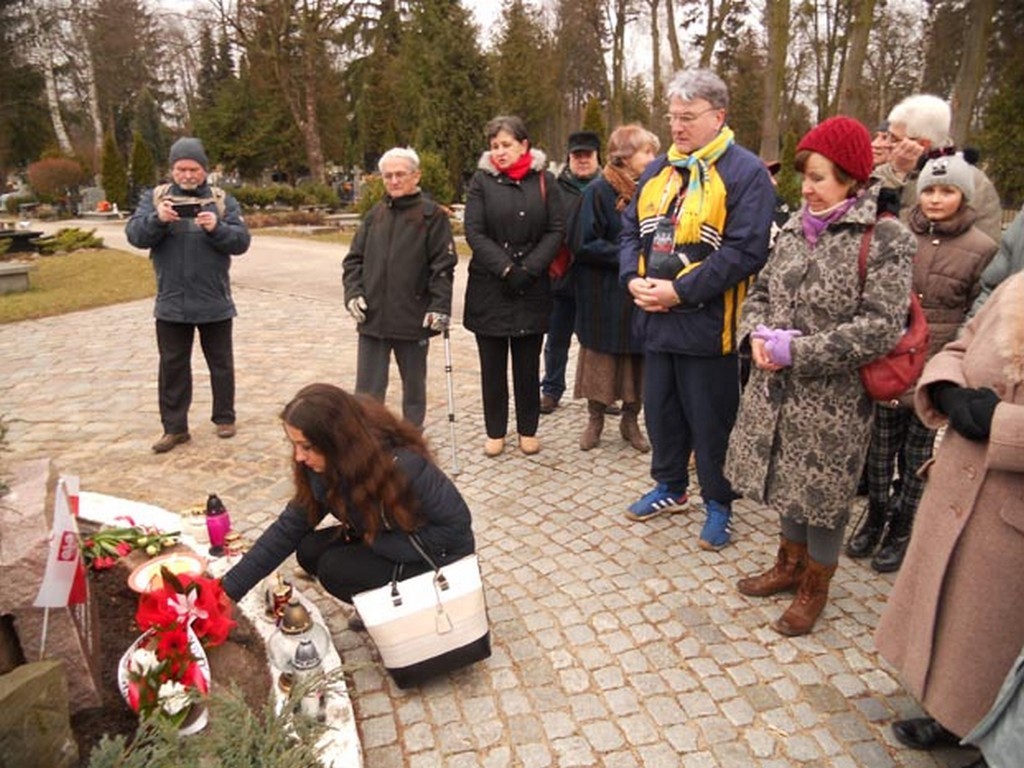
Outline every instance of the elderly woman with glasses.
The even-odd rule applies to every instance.
[[[484,132],[490,148],[483,153],[468,191],[465,213],[465,235],[471,250],[463,325],[477,336],[486,433],[485,456],[496,457],[504,451],[509,412],[508,359],[511,353],[513,386],[520,451],[530,456],[541,450],[537,433],[540,411],[540,352],[553,304],[548,269],[560,249],[564,233],[563,208],[555,176],[546,170],[547,156],[532,146],[522,119],[514,116],[498,116],[488,123]]]

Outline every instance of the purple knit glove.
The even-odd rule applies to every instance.
[[[792,339],[802,335],[802,332],[796,329],[772,329],[762,325],[758,325],[751,338],[763,340],[765,344],[765,352],[773,364],[785,367],[792,366],[792,356],[790,347]]]

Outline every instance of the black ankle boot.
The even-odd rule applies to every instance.
[[[848,543],[846,549],[846,553],[850,558],[857,559],[864,558],[872,555],[878,545],[885,527],[887,507],[886,503],[877,503],[871,500],[864,520]]]
[[[912,749],[921,750],[930,750],[946,746],[953,746],[959,743],[959,737],[945,728],[930,716],[897,721],[892,724],[892,731],[898,741]]]
[[[896,507],[893,512],[879,548],[871,562],[871,566],[877,573],[888,573],[898,571],[901,566],[910,540],[913,518],[898,507]]]

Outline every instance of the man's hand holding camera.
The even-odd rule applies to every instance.
[[[156,213],[159,220],[163,223],[167,224],[189,218],[194,218],[198,226],[207,232],[212,232],[218,224],[218,216],[214,211],[202,210],[197,203],[177,204],[168,199],[163,199],[156,205]]]

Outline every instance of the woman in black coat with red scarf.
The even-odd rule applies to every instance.
[[[472,251],[464,311],[464,326],[476,335],[480,360],[486,434],[485,455],[497,456],[504,450],[508,421],[508,358],[511,353],[517,429],[520,449],[529,456],[541,449],[536,434],[540,414],[539,373],[541,349],[552,307],[548,267],[557,254],[564,236],[563,212],[555,177],[546,170],[546,154],[532,148],[522,119],[512,116],[498,116],[488,123],[485,131],[490,149],[482,155],[468,192],[465,214],[466,239]]]

